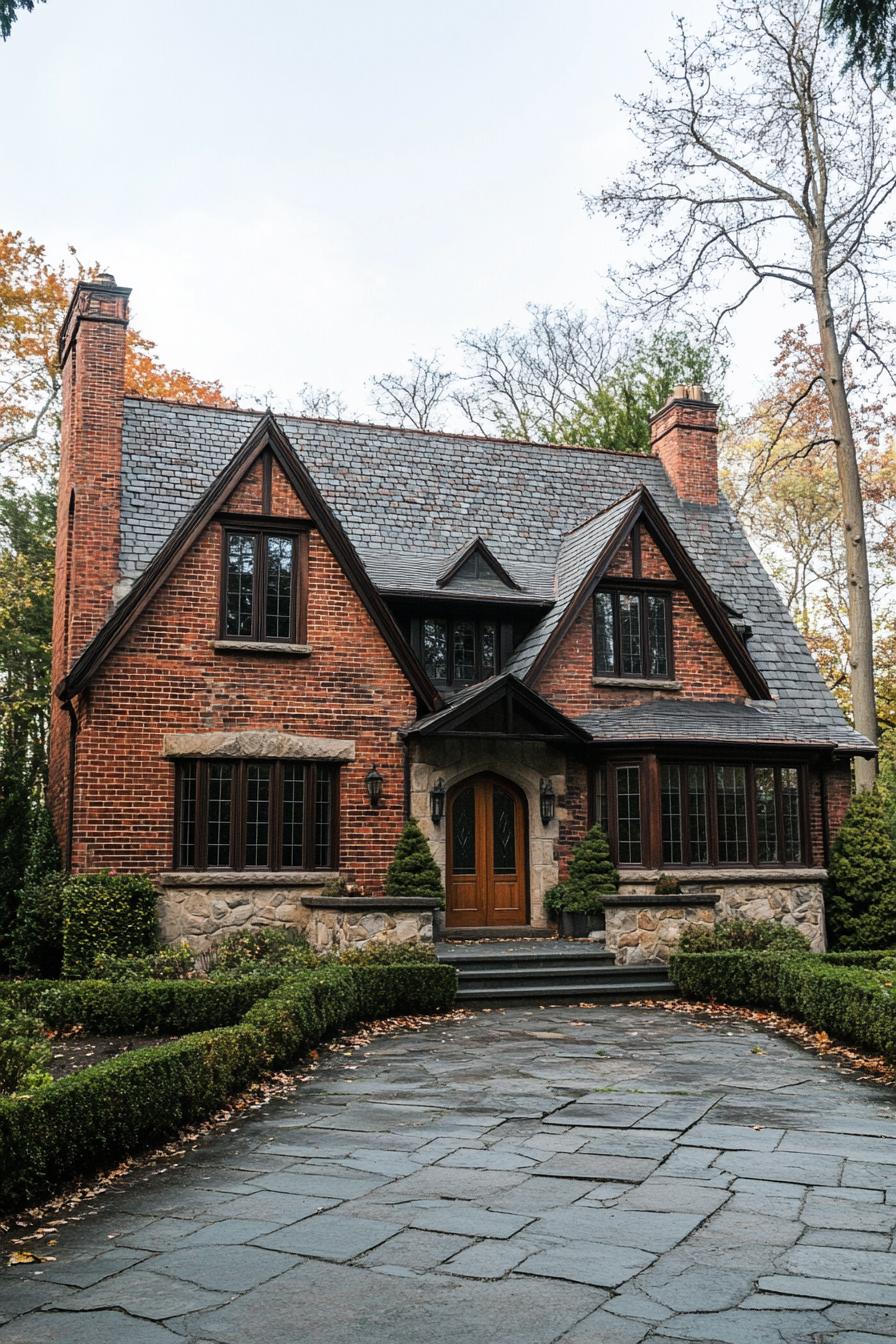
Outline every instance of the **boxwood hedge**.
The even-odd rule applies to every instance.
[[[896,1059],[896,973],[890,974],[879,964],[886,961],[885,954],[872,954],[877,960],[864,960],[864,954],[853,953],[851,962],[840,956],[796,956],[744,951],[740,952],[679,954],[673,958],[671,973],[682,994],[692,999],[710,999],[725,1003],[771,1009],[799,1019],[815,1029],[875,1053]]]
[[[173,1134],[185,1125],[208,1116],[267,1069],[284,1066],[337,1029],[367,1017],[446,1010],[453,1004],[456,987],[455,969],[437,963],[357,968],[331,963],[318,970],[248,978],[244,981],[123,983],[89,982],[13,982],[2,987],[5,998],[38,1009],[53,1026],[82,1022],[96,1032],[190,1030],[178,1041],[137,1050],[83,1070],[24,1096],[0,1098],[0,1212],[11,1212],[37,1200],[72,1178],[86,1176]],[[216,1015],[214,1029],[196,1031]]]

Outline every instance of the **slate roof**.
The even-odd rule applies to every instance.
[[[851,733],[782,601],[725,500],[713,507],[683,504],[678,498],[657,458],[285,416],[277,421],[352,541],[375,584],[384,591],[442,593],[435,583],[451,558],[474,535],[480,535],[527,596],[556,601],[581,570],[589,543],[597,542],[609,511],[637,486],[646,485],[682,543],[720,599],[745,617],[753,631],[748,648],[795,731],[801,723],[814,741],[847,742]],[[121,542],[121,570],[125,582],[136,579],[180,520],[236,452],[260,419],[258,414],[127,398],[124,405]],[[517,671],[534,652],[524,644],[516,653],[512,670]]]
[[[635,706],[591,712],[576,719],[598,741],[699,741],[769,745],[795,742],[807,746],[834,745],[848,751],[862,750],[868,746],[866,739],[842,721],[840,727],[818,721],[778,702],[754,702],[747,704],[685,700],[658,699]]]

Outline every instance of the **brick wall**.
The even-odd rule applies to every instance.
[[[653,453],[660,458],[667,475],[680,498],[687,502],[701,504],[717,504],[719,499],[717,451],[717,405],[704,399],[702,387],[675,387],[669,402],[651,419],[651,439]]]
[[[367,612],[317,532],[312,530],[309,547],[308,640],[313,652],[308,658],[213,652],[212,643],[218,634],[220,525],[211,524],[94,680],[79,740],[73,868],[84,871],[102,867],[157,872],[171,867],[174,768],[161,754],[165,732],[266,729],[356,740],[356,759],[340,768],[341,870],[375,891],[390,860],[403,822],[403,754],[394,730],[415,717],[415,697]],[[261,511],[261,470],[257,470],[237,488],[225,508],[245,512]],[[274,463],[271,498],[282,516],[304,515],[303,508]],[[374,812],[367,799],[363,777],[374,762],[385,778],[383,804]]]
[[[111,608],[118,579],[122,417],[125,347],[129,290],[116,286],[112,276],[77,287],[63,325],[60,342],[63,407],[58,504],[51,679],[54,688],[80,652],[101,627]],[[69,718],[55,696],[51,705],[49,803],[61,844],[65,846],[69,760]]]
[[[533,688],[553,702],[563,713],[575,717],[597,708],[639,703],[657,694],[648,688],[626,689],[592,685],[593,659],[593,609],[588,601]],[[746,692],[684,592],[677,591],[672,594],[673,648],[674,677],[682,683],[682,691],[669,694],[695,699],[721,700],[744,700]]]

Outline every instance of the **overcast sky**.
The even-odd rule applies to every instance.
[[[633,146],[615,96],[636,94],[649,77],[644,47],[661,48],[672,26],[670,0],[326,0],[51,0],[17,22],[0,55],[3,142],[0,227],[23,230],[59,254],[69,242],[133,288],[132,317],[167,362],[282,405],[306,382],[341,389],[352,412],[366,410],[365,378],[401,365],[412,351],[449,350],[461,329],[524,320],[527,301],[600,307],[608,266],[625,260],[613,226],[587,217],[579,193],[597,190],[630,156]],[[747,399],[767,374],[773,339],[789,318],[779,296],[739,321],[731,384],[736,399]],[[714,7],[705,0],[678,0],[695,26],[708,23]]]

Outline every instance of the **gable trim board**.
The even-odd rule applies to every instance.
[[[641,484],[632,492],[631,504],[592,563],[555,625],[536,654],[523,680],[531,687],[549,662],[605,574],[620,546],[638,522],[643,520],[667,562],[675,573],[697,612],[743,684],[750,698],[769,701],[773,698],[768,684],[746,648],[732,627],[724,606],[703,577],[660,510],[648,488]],[[602,512],[619,507],[624,501],[624,497]]]
[[[593,740],[587,729],[566,716],[512,673],[503,672],[485,682],[474,686],[454,699],[451,704],[401,730],[404,736],[409,737],[463,733],[464,726],[484,711],[504,701],[519,705],[526,716],[545,725],[545,733],[537,736],[556,740],[589,743]],[[487,731],[480,734],[470,729],[470,735],[501,736],[500,732]],[[526,737],[526,733],[516,734],[511,732],[506,735]]]
[[[275,459],[374,623],[415,693],[426,707],[435,711],[442,703],[425,670],[403,636],[384,600],[370,579],[350,539],[297,456],[274,416],[267,411],[231,460],[173,532],[91,642],[84,649],[54,691],[63,702],[82,692],[133,626],[207,526],[216,519],[233,490],[262,455],[268,452]],[[257,527],[263,515],[251,515]]]

